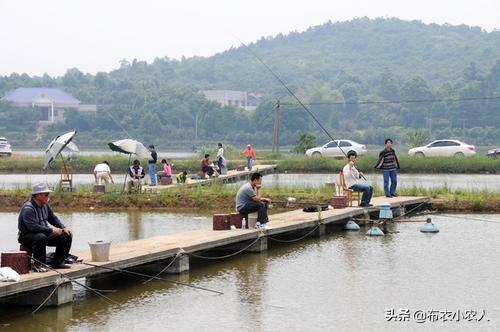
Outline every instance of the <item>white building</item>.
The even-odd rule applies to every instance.
[[[242,108],[246,110],[254,110],[256,106],[248,106],[248,93],[245,91],[223,90],[204,90],[200,92],[202,92],[208,100],[215,101],[219,103],[224,106],[229,106]]]

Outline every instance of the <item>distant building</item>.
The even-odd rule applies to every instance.
[[[64,112],[68,109],[76,109],[77,111],[89,114],[96,114],[97,110],[96,105],[84,104],[70,94],[58,88],[18,88],[15,90],[7,93],[2,99],[11,102],[13,106],[24,107],[31,107],[42,113],[42,118],[41,122],[47,122],[51,123],[65,120],[64,119]]]
[[[249,95],[254,96],[257,94],[250,94],[245,91],[223,90],[204,90],[200,92],[202,92],[208,100],[215,101],[219,103],[224,106],[229,106],[242,108],[246,110],[254,110],[257,105],[249,105]]]

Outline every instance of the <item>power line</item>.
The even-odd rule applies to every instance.
[[[448,102],[473,101],[481,101],[496,100],[500,100],[500,96],[495,96],[493,97],[480,97],[458,98],[453,98],[431,99],[425,99],[403,100],[395,100],[373,101],[357,101],[335,102],[328,102],[306,103],[300,104],[294,103],[290,103],[282,102],[281,105],[298,106],[306,105],[310,106],[331,105],[355,105],[378,104],[395,104],[418,103],[425,103]]]

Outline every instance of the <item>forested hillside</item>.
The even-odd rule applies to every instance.
[[[431,138],[458,138],[477,145],[500,144],[500,32],[487,32],[468,26],[430,25],[393,19],[363,19],[339,23],[328,23],[299,32],[262,39],[248,46],[265,61],[310,108],[335,137],[350,138],[369,144],[379,144],[386,135],[404,142],[413,129],[420,128]],[[293,144],[299,132],[309,131],[318,135],[318,143],[327,140],[317,126],[286,92],[280,84],[244,46],[206,58],[193,58],[178,60],[159,58],[151,63],[123,60],[120,69],[95,75],[85,74],[74,68],[61,77],[33,77],[16,74],[0,78],[0,94],[18,87],[61,87],[86,103],[97,103],[98,115],[93,118],[70,112],[65,122],[47,128],[40,143],[33,143],[36,124],[36,116],[26,123],[29,110],[14,109],[5,103],[0,104],[0,136],[8,136],[15,145],[43,145],[56,133],[75,128],[79,130],[79,140],[85,145],[98,145],[111,140],[129,136],[167,148],[218,141],[240,144],[250,142],[261,146],[271,144],[273,117],[269,116],[278,98],[282,105],[282,144]],[[210,88],[252,91],[263,94],[264,98],[257,110],[251,113],[209,102],[197,91]]]

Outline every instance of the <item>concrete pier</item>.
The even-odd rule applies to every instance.
[[[59,270],[67,277],[73,279],[84,278],[108,272],[112,269],[127,269],[139,267],[148,264],[162,262],[157,268],[166,266],[165,262],[170,261],[177,255],[181,253],[169,270],[168,273],[183,273],[190,269],[189,255],[221,248],[237,247],[241,249],[258,239],[246,252],[263,252],[267,250],[269,238],[284,236],[295,237],[299,234],[310,231],[320,223],[321,224],[310,236],[323,236],[327,229],[341,229],[347,220],[354,217],[365,218],[370,215],[378,215],[378,204],[388,201],[386,197],[377,197],[372,199],[373,206],[368,208],[352,207],[322,211],[320,215],[316,213],[308,213],[298,210],[275,214],[269,216],[269,225],[271,229],[262,232],[256,229],[241,229],[222,231],[213,231],[211,227],[122,243],[110,246],[110,260],[106,262],[92,262],[90,251],[86,250],[73,253],[78,257],[97,266],[77,264],[66,270]],[[43,273],[31,273],[22,275],[20,282],[0,282],[0,302],[11,299],[15,296],[33,294],[37,289],[42,292],[38,299],[44,300],[62,278],[54,271]],[[390,200],[391,210],[407,206],[409,210],[417,207],[428,208],[429,197],[397,197]],[[61,285],[50,300],[50,305],[60,305],[72,301],[72,288],[70,283],[66,281],[65,285]],[[30,300],[32,304],[36,304],[36,300]]]

